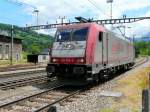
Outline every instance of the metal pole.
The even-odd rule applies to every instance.
[[[123,26],[124,36],[124,38],[126,34],[124,33],[126,33],[125,30],[125,26]]]
[[[150,88],[150,73],[149,75],[149,90]]]
[[[107,3],[110,3],[110,17],[112,20],[112,8],[113,0],[107,0]]]
[[[59,16],[59,19],[61,19],[61,24],[63,24],[65,17],[66,16],[63,17]]]
[[[110,10],[111,20],[112,18],[112,2],[110,3],[111,5],[111,10],[110,8],[111,12]],[[111,26],[111,31],[113,28],[113,23]]]
[[[142,112],[150,112],[150,90],[146,89],[142,91]]]
[[[112,8],[113,0],[107,0],[107,3],[110,3],[110,19],[114,18],[112,16]],[[111,31],[113,28],[113,24],[111,24]]]
[[[39,11],[40,10],[36,9],[34,10],[34,14],[35,12],[37,17],[36,16],[37,27],[39,24]],[[37,30],[37,38],[39,33]],[[38,31],[38,28],[37,29]],[[39,38],[38,37],[38,39],[39,39]]]
[[[14,30],[14,26],[12,24],[11,31],[11,58],[10,56],[11,65],[13,65],[13,38]]]
[[[112,18],[112,2],[110,3],[111,5],[110,14],[111,16],[111,20]]]
[[[135,35],[133,35],[133,43],[134,45],[134,41]]]
[[[39,10],[37,10],[37,27],[39,24]],[[39,34],[38,30],[37,33],[38,34]],[[38,37],[38,39],[39,39],[39,38]]]
[[[132,35],[132,29],[131,28],[133,27],[128,26],[130,27],[126,27],[129,29],[130,35]],[[131,38],[130,42],[132,42],[133,44],[132,38],[131,36],[130,40]]]
[[[39,24],[39,16],[38,18],[39,14],[39,10],[37,9],[35,9],[34,12],[35,12],[37,17],[36,16],[37,21],[36,19],[37,23],[37,27]]]
[[[38,15],[39,11],[37,11],[37,27],[39,24],[39,19],[38,21],[39,16],[38,18],[39,14]]]

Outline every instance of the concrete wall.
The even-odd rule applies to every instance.
[[[10,43],[0,42],[0,59],[2,60],[6,60],[10,59],[11,55],[11,44]],[[21,58],[22,49],[22,45],[20,44],[15,44],[14,42],[13,49],[13,59],[16,60],[21,60],[22,56]]]

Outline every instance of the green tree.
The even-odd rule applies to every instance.
[[[35,54],[41,53],[40,52],[40,46],[36,44],[32,44],[30,47],[30,53]]]
[[[53,42],[53,37],[48,35],[42,34],[38,34],[37,32],[29,30],[30,31],[25,31],[20,28],[21,27],[15,26],[14,27],[14,31],[15,35],[14,33],[15,38],[23,39],[22,40],[23,52],[26,52],[28,54],[32,54],[32,53],[36,54],[40,52],[44,49],[49,48]],[[11,30],[11,25],[5,24],[0,24],[0,29],[3,30],[8,31],[10,34]]]
[[[136,51],[136,56],[139,55],[150,55],[150,42],[140,41],[141,42],[136,42],[134,43]]]

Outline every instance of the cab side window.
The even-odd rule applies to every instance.
[[[102,42],[103,38],[103,32],[99,32],[99,38],[98,36],[99,42]]]

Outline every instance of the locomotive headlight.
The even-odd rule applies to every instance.
[[[83,63],[84,61],[84,59],[80,59],[80,62]]]
[[[86,61],[82,58],[81,58],[77,60],[77,62],[82,63],[84,63]]]
[[[53,57],[52,62],[57,62],[58,60],[54,58]]]

